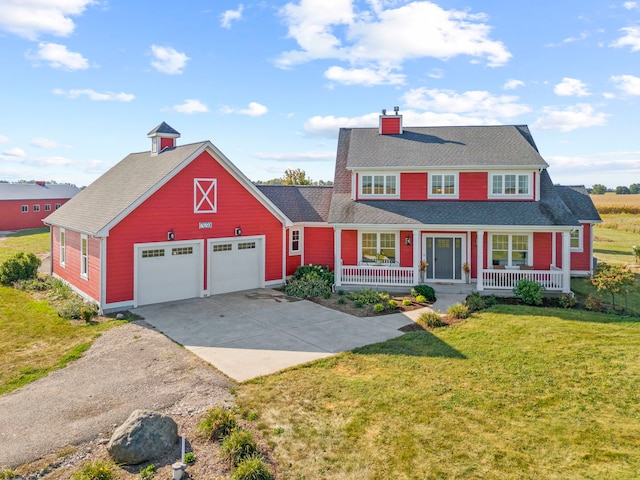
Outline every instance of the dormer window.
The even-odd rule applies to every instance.
[[[360,196],[365,197],[397,197],[399,194],[398,183],[399,185],[398,174],[360,174]]]
[[[430,175],[429,180],[430,183],[429,188],[429,197],[432,198],[458,198],[458,174],[447,174],[435,173]]]
[[[492,173],[490,176],[490,197],[514,197],[531,198],[532,186],[532,175],[529,173]]]

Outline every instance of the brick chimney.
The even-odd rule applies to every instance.
[[[165,122],[163,122],[147,134],[148,137],[152,139],[151,155],[157,155],[168,148],[174,148],[176,145],[176,139],[180,137],[180,133],[174,129]]]
[[[379,118],[379,134],[386,135],[399,135],[403,133],[402,122],[402,115],[398,115],[399,107],[395,106],[394,109],[394,115],[387,115],[386,109],[383,109],[381,114]]]

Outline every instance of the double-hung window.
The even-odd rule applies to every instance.
[[[444,174],[436,173],[430,175],[430,180],[429,197],[452,197],[454,198],[458,196],[458,178],[457,174]]]
[[[289,255],[297,255],[301,254],[301,246],[302,238],[301,229],[290,229],[290,234]]]
[[[493,266],[516,267],[522,265],[530,265],[531,259],[530,252],[531,248],[529,235],[511,234],[493,234],[491,237],[491,257]]]
[[[88,278],[88,237],[85,235],[81,235],[81,239],[80,252],[81,256],[80,261],[80,273],[83,278]]]
[[[398,196],[398,174],[360,174],[360,196],[387,196],[389,197]]]
[[[398,257],[397,250],[398,241],[396,233],[363,232],[361,235],[361,261],[364,263],[394,263]]]
[[[583,228],[579,227],[571,230],[570,235],[570,251],[583,252]]]
[[[492,197],[499,197],[503,196],[507,197],[511,196],[518,197],[531,197],[532,188],[531,185],[531,174],[527,173],[522,174],[508,173],[494,173],[490,175],[491,183],[490,192]]]
[[[66,233],[65,229],[60,228],[59,239],[59,264],[63,267],[65,266],[66,260]]]

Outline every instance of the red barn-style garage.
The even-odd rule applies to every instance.
[[[152,142],[151,151],[129,155],[64,206],[46,219],[52,231],[52,274],[64,280],[85,297],[98,303],[102,311],[111,311],[150,304],[280,284],[286,276],[285,247],[287,229],[293,223],[209,141],[179,146],[175,144],[180,134],[164,122],[148,134]]]

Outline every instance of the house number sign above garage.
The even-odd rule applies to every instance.
[[[213,227],[213,223],[211,222],[199,222],[199,229],[210,229]]]

